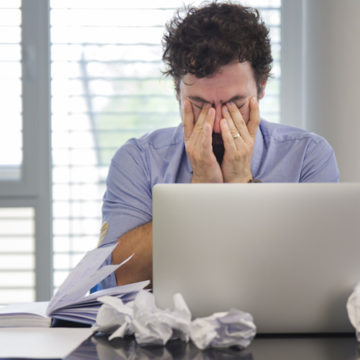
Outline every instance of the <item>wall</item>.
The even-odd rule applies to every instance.
[[[341,181],[360,181],[360,113],[359,109],[360,103],[360,92],[359,88],[360,80],[360,0],[305,0],[303,18],[305,23],[304,30],[305,64],[304,93],[305,101],[304,124],[307,129],[319,133],[329,141],[335,150],[341,173]]]

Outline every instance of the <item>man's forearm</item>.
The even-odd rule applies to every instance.
[[[122,236],[118,240],[118,246],[113,250],[112,260],[113,264],[119,264],[132,254],[134,254],[131,260],[121,267],[115,272],[117,284],[117,286],[145,280],[152,280],[152,222],[143,225],[130,231]]]

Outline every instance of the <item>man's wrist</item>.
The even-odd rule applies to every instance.
[[[223,179],[214,177],[204,178],[197,177],[193,176],[191,180],[192,185],[193,184],[200,183],[223,183]]]

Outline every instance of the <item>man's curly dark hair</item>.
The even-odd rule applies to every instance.
[[[178,11],[174,17],[166,26],[166,30],[163,39],[163,59],[167,67],[164,75],[170,75],[174,78],[176,91],[179,95],[179,83],[182,77],[188,73],[200,78],[214,74],[223,66],[235,61],[243,62],[247,61],[251,63],[258,91],[260,94],[262,82],[267,80],[270,74],[272,61],[269,31],[260,17],[258,10],[233,3],[219,3],[215,1],[198,8],[188,7]]]

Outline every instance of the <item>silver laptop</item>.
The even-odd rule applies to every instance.
[[[352,331],[346,312],[346,301],[356,283],[360,281],[360,184],[353,183],[331,184],[318,184],[167,184],[155,186],[153,190],[153,288],[157,303],[161,307],[171,307],[173,294],[179,292],[184,296],[194,318],[210,315],[215,312],[226,311],[234,307],[252,314],[259,333],[299,333],[344,332]]]

